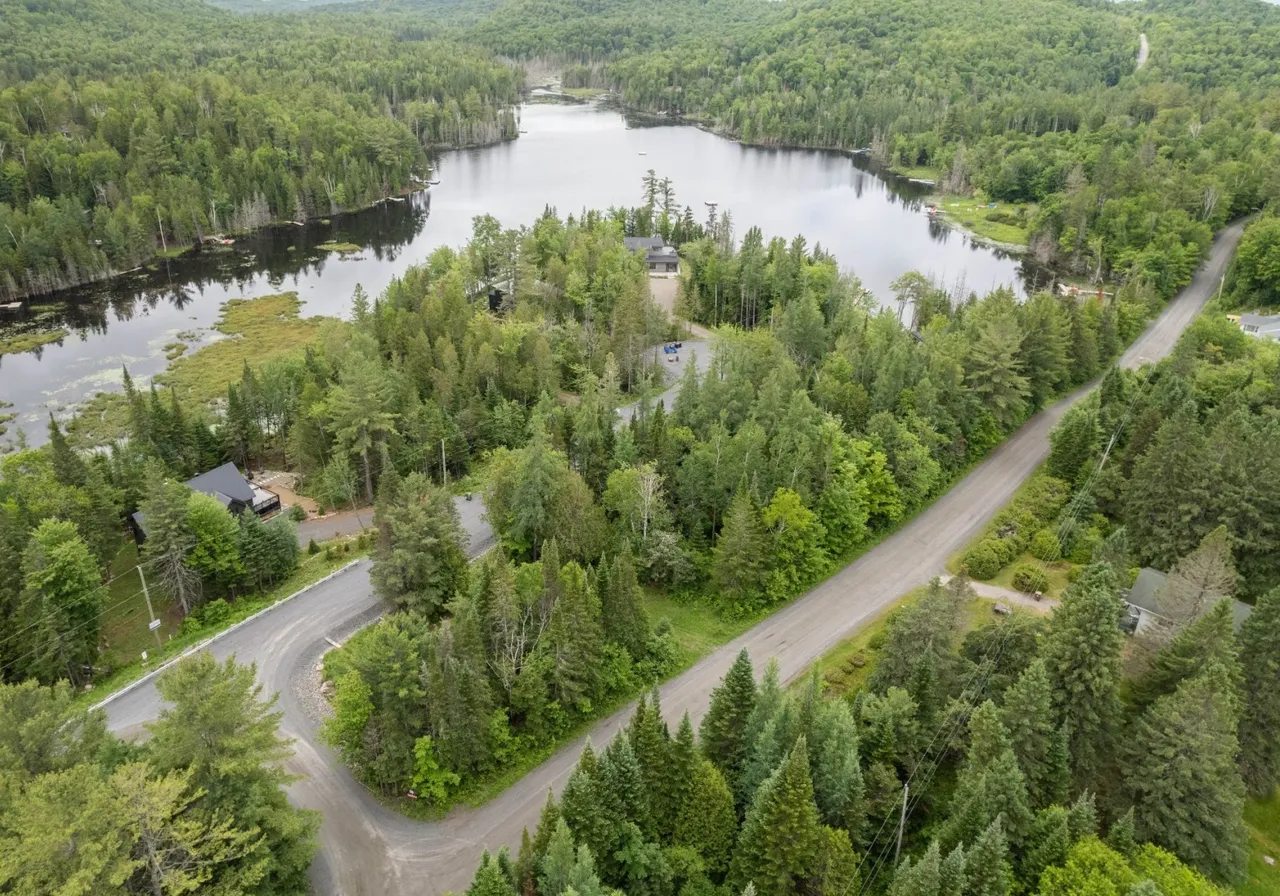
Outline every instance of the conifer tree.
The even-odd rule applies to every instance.
[[[820,844],[813,871],[804,885],[805,891],[826,896],[838,896],[855,892],[859,889],[860,871],[858,858],[854,851],[848,831],[841,829],[824,826],[820,829]]]
[[[19,598],[14,626],[16,649],[21,651],[21,665],[11,671],[15,678],[33,677],[48,685],[65,678],[76,684],[83,682],[97,657],[98,639],[106,590],[101,583],[97,564],[73,523],[48,517],[40,523],[32,533],[21,560],[23,586]]]
[[[559,819],[549,840],[546,852],[540,863],[538,880],[540,896],[559,896],[569,888],[577,858],[572,834],[564,819]]]
[[[1100,435],[1096,402],[1088,399],[1069,410],[1050,434],[1051,450],[1048,462],[1048,470],[1052,475],[1069,483],[1076,481],[1099,447]]]
[[[1214,664],[1195,677],[1181,682],[1173,694],[1157,699],[1136,724],[1129,742],[1126,783],[1134,799],[1135,826],[1138,838],[1163,846],[1217,881],[1234,882],[1242,878],[1247,857],[1242,816],[1246,792],[1237,765],[1236,706],[1228,671]]]
[[[451,497],[422,474],[414,472],[396,489],[398,500],[389,507],[380,508],[377,515],[378,537],[370,577],[376,592],[400,608],[434,619],[466,582],[467,568],[463,531]]]
[[[466,892],[466,896],[515,896],[516,891],[496,860],[486,852]]]
[[[1060,805],[1054,805],[1037,812],[1019,867],[1019,877],[1028,891],[1034,891],[1041,875],[1047,867],[1065,864],[1073,842],[1068,811]]]
[[[1028,796],[1032,807],[1042,808],[1064,799],[1070,782],[1070,773],[1062,729],[1055,724],[1050,680],[1043,660],[1037,658],[1023,672],[1016,682],[1005,692],[999,720],[1008,732],[1011,746],[1027,782]]]
[[[599,760],[588,743],[568,781],[562,794],[557,815],[566,825],[576,841],[603,855],[609,855],[615,839],[615,826],[609,814],[607,803],[608,797],[602,777]],[[543,836],[544,823],[548,821],[547,810],[544,810],[543,820],[539,826],[538,836],[534,841],[535,854],[539,853],[539,838]]]
[[[558,576],[559,596],[551,610],[550,621],[545,637],[551,664],[551,684],[553,697],[564,707],[576,712],[586,711],[597,694],[600,682],[600,663],[603,647],[599,600],[590,588],[584,571],[576,562],[570,562],[561,569]]]
[[[621,730],[609,744],[599,760],[600,780],[603,806],[615,829],[629,823],[634,824],[648,840],[655,839],[648,811],[648,802],[643,783],[641,769],[626,732]]]
[[[1125,493],[1125,521],[1137,557],[1168,569],[1176,559],[1192,551],[1208,528],[1203,518],[1211,498],[1210,471],[1214,466],[1206,460],[1204,428],[1200,425],[1195,401],[1188,400],[1166,419],[1147,450],[1136,462]]]
[[[1077,798],[1070,807],[1068,816],[1070,833],[1073,843],[1089,837],[1097,837],[1099,826],[1096,804],[1096,798],[1092,792],[1084,791]]]
[[[701,724],[699,733],[703,753],[722,773],[732,789],[740,775],[747,756],[746,727],[756,702],[756,686],[750,657],[744,648],[738,655],[719,686],[713,690],[708,711]]]
[[[675,821],[672,843],[694,849],[704,861],[707,876],[718,883],[727,870],[738,828],[733,796],[719,770],[707,760],[701,760],[696,767],[691,783],[685,792]]]
[[[962,846],[956,846],[942,861],[939,872],[939,896],[963,896],[967,887],[967,857]]]
[[[973,896],[1004,896],[1011,891],[1011,873],[1009,865],[1009,851],[1001,820],[998,816],[978,838],[966,854],[967,893]]]
[[[527,826],[522,831],[520,848],[513,871],[514,887],[517,896],[536,896],[537,876],[536,878],[537,862],[532,842]]]
[[[1096,563],[1086,568],[1080,579],[1069,587],[1061,605],[1055,612],[1042,653],[1051,682],[1057,721],[1065,727],[1075,786],[1081,789],[1095,782],[1112,753],[1113,739],[1119,720],[1120,654],[1123,636],[1118,627],[1123,607],[1118,596],[1114,570],[1108,564]]]
[[[948,818],[940,837],[944,845],[955,845],[966,842],[974,842],[996,819],[1006,819],[1000,829],[1009,828],[1009,837],[1020,843],[1028,831],[1032,820],[1025,781],[994,705],[989,701],[974,711],[970,720],[970,746],[965,766],[960,771]]]
[[[48,446],[50,461],[55,477],[63,486],[80,486],[84,484],[87,473],[85,463],[68,443],[59,424],[50,412],[48,431],[49,437]]]
[[[1135,812],[1131,807],[1111,825],[1107,837],[1107,845],[1119,853],[1130,858],[1137,852]]]
[[[639,766],[650,826],[649,839],[658,840],[669,839],[677,810],[683,797],[682,787],[688,783],[678,779],[671,760],[672,742],[666,725],[662,718],[658,692],[656,687],[650,696],[639,700],[628,729],[628,737]]]
[[[1219,526],[1205,536],[1194,550],[1177,560],[1160,589],[1161,612],[1175,631],[1195,621],[1224,599],[1233,595],[1236,589],[1237,575],[1232,555],[1232,539],[1225,526]]]
[[[848,702],[832,699],[821,702],[815,714],[811,730],[811,764],[816,802],[825,825],[848,830],[850,838],[859,839],[865,822],[866,812],[864,785],[859,757],[857,726]]]
[[[535,830],[531,843],[531,857],[534,868],[539,869],[549,847],[550,841],[562,816],[561,811],[552,791],[548,790],[547,799],[540,814],[539,822]],[[590,750],[589,743],[586,750]]]
[[[1220,664],[1229,671],[1233,682],[1241,680],[1233,626],[1233,612],[1230,600],[1222,600],[1205,614],[1178,632],[1170,642],[1161,648],[1145,675],[1134,684],[1131,690],[1132,703],[1143,709],[1160,697],[1173,693],[1181,682],[1198,674],[1211,663]]]
[[[622,550],[607,566],[607,574],[601,576],[600,585],[601,613],[605,639],[625,648],[634,662],[645,658],[649,626],[641,600],[641,594],[629,545],[624,543]],[[602,561],[602,573],[607,564]]]
[[[185,617],[198,607],[201,593],[201,582],[198,574],[189,564],[187,555],[196,540],[188,525],[188,509],[191,490],[183,484],[165,478],[159,469],[149,472],[146,497],[141,509],[145,519],[147,538],[143,551],[145,558],[153,563],[157,582],[178,604]]]
[[[1274,792],[1280,782],[1280,695],[1280,633],[1280,587],[1262,596],[1240,631],[1243,700],[1239,725],[1240,767],[1245,783],[1253,794],[1264,797]]]
[[[931,842],[925,853],[914,863],[908,856],[899,864],[889,889],[889,896],[939,896],[941,884],[941,856],[939,844],[936,840]]]
[[[713,551],[712,566],[712,581],[724,609],[731,613],[743,613],[755,608],[759,602],[767,572],[765,538],[756,508],[745,490],[740,490],[735,496],[725,517],[725,521]]]
[[[741,888],[752,882],[761,896],[788,896],[809,876],[822,844],[821,827],[814,799],[805,739],[801,738],[777,771],[758,790],[745,819],[734,855],[729,878],[731,886]]]

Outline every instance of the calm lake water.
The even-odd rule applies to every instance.
[[[804,235],[810,246],[819,243],[881,300],[891,300],[890,283],[904,272],[918,270],[949,286],[982,292],[1004,284],[1024,293],[1024,279],[1019,260],[977,245],[925,216],[928,191],[919,185],[870,173],[862,160],[835,153],[748,148],[689,126],[642,126],[601,105],[535,104],[523,106],[521,138],[500,146],[441,154],[432,175],[442,181],[428,192],[324,223],[272,228],[237,241],[233,249],[190,254],[104,284],[35,299],[18,315],[0,316],[0,329],[66,328],[72,335],[37,352],[0,357],[0,399],[13,404],[9,438],[22,425],[33,445],[44,441],[47,415],[65,416],[76,403],[102,390],[119,389],[122,365],[140,382],[165,369],[164,345],[181,340],[194,349],[218,336],[209,330],[223,301],[289,290],[299,292],[305,315],[345,315],[357,283],[373,295],[440,245],[460,246],[469,238],[473,216],[492,213],[508,228],[529,224],[549,205],[565,215],[587,209],[640,204],[642,175],[650,168],[674,182],[677,201],[703,219],[707,200],[730,212],[738,238],[753,224],[768,237]],[[329,239],[364,245],[363,252],[342,259],[316,248]]]

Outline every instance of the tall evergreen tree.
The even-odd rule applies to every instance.
[[[1273,792],[1280,783],[1280,688],[1275,685],[1280,681],[1280,587],[1262,596],[1240,631],[1241,661],[1243,672],[1243,701],[1239,726],[1241,772],[1251,792],[1264,797]]]
[[[948,818],[940,838],[946,846],[975,841],[996,819],[1005,819],[1001,827],[1009,830],[1009,837],[1019,843],[1028,831],[1032,820],[1025,781],[994,704],[989,701],[974,711],[970,719],[970,745],[965,765],[959,775]]]
[[[560,594],[552,609],[545,640],[551,663],[551,680],[553,696],[562,706],[574,711],[583,711],[597,695],[600,682],[600,660],[603,648],[599,601],[588,585],[585,573],[576,563],[570,562],[561,569],[558,578]]]
[[[1064,799],[1070,782],[1070,772],[1063,729],[1055,725],[1051,682],[1043,660],[1037,659],[1031,663],[1014,684],[1005,693],[999,719],[1008,732],[1011,746],[1027,782],[1028,796],[1033,807],[1042,808]]]
[[[824,823],[830,827],[844,829],[856,840],[861,837],[866,815],[865,793],[859,756],[857,728],[851,709],[845,701],[833,699],[820,702],[810,728],[811,766],[816,802]]]
[[[746,490],[740,490],[734,498],[725,517],[724,525],[715,545],[712,562],[712,579],[722,605],[728,612],[745,613],[757,606],[768,571],[764,547],[765,537],[756,508]]]
[[[1019,865],[1019,877],[1028,891],[1034,891],[1043,872],[1047,867],[1065,864],[1073,842],[1071,834],[1068,810],[1059,805],[1053,805],[1038,812]]]
[[[925,853],[914,863],[909,857],[903,859],[896,869],[893,880],[889,888],[889,896],[939,896],[941,885],[941,855],[939,843],[935,840],[931,842]]]
[[[1234,684],[1239,683],[1241,673],[1237,659],[1232,606],[1230,600],[1221,600],[1215,607],[1177,633],[1171,642],[1161,648],[1145,675],[1133,684],[1131,691],[1132,702],[1139,707],[1146,707],[1160,697],[1173,693],[1180,682],[1198,674],[1209,665],[1216,663],[1227,669]]]
[[[688,785],[688,780],[680,780],[672,762],[672,743],[666,724],[662,719],[658,693],[656,687],[650,696],[639,700],[628,729],[628,736],[639,767],[646,806],[646,814],[651,826],[647,833],[652,840],[669,839],[678,807],[683,797],[682,787]]]
[[[32,533],[21,560],[23,585],[13,623],[19,657],[10,671],[17,677],[34,677],[47,685],[64,678],[78,684],[87,680],[97,657],[98,641],[106,589],[102,586],[97,564],[73,523],[48,517]]]
[[[682,794],[683,798],[677,814],[671,842],[694,849],[705,863],[706,873],[714,881],[720,881],[727,870],[738,828],[733,796],[719,770],[709,762],[703,760],[698,763],[688,789]]]
[[[1228,671],[1219,665],[1211,665],[1194,678],[1181,682],[1173,694],[1158,698],[1137,723],[1129,741],[1126,782],[1134,800],[1136,830],[1139,838],[1164,846],[1211,877],[1227,883],[1243,878],[1247,854],[1242,816],[1246,792],[1237,765],[1237,703]]]
[[[982,833],[966,853],[967,892],[973,896],[1006,896],[1012,889],[1012,875],[1009,863],[1009,851],[1001,820],[998,816]]]
[[[1237,576],[1232,555],[1232,540],[1225,526],[1220,526],[1204,537],[1193,551],[1178,559],[1160,589],[1160,598],[1162,614],[1175,631],[1195,621],[1225,598],[1231,597],[1236,591]]]
[[[379,595],[399,608],[418,613],[428,618],[435,618],[466,582],[467,558],[464,549],[465,537],[451,496],[419,472],[407,477],[396,491],[398,500],[388,507],[380,508],[377,515],[378,537],[370,578]]]
[[[760,896],[790,896],[810,874],[822,844],[822,830],[814,800],[806,745],[803,737],[774,774],[758,790],[745,819],[732,862],[729,878],[730,885],[739,889],[752,882]]]
[[[722,681],[712,692],[709,708],[701,723],[699,734],[704,755],[719,768],[732,788],[739,777],[747,757],[746,726],[756,702],[756,685],[750,657],[744,648],[738,655]]]
[[[185,617],[198,607],[201,595],[200,575],[189,564],[188,553],[194,545],[195,538],[189,527],[188,516],[190,489],[183,484],[167,479],[158,471],[152,471],[148,477],[146,497],[141,509],[145,523],[147,538],[143,550],[145,559],[154,565],[156,582],[178,603]]]
[[[626,649],[632,659],[637,662],[645,657],[649,632],[649,625],[641,600],[641,592],[629,546],[624,543],[622,550],[611,563],[601,562],[600,592],[601,612],[605,638]]]
[[[86,464],[68,443],[61,428],[51,413],[49,419],[48,433],[49,437],[48,446],[52,468],[58,482],[66,486],[84,486],[87,473]]]
[[[466,896],[516,896],[516,892],[510,880],[503,871],[496,859],[487,853],[483,857],[480,865],[475,874],[471,883],[466,892]]]
[[[1054,616],[1042,653],[1052,685],[1057,719],[1066,730],[1075,786],[1081,789],[1095,782],[1112,753],[1114,734],[1119,721],[1119,662],[1123,636],[1118,627],[1123,607],[1118,595],[1114,571],[1108,564],[1093,564],[1086,568],[1080,579],[1070,586]]]
[[[1167,569],[1179,557],[1191,552],[1209,529],[1204,516],[1211,497],[1210,464],[1205,456],[1205,440],[1194,401],[1186,401],[1163,423],[1147,451],[1136,461],[1125,495],[1125,521],[1135,552],[1143,560]]]

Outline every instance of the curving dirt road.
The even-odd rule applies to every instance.
[[[295,803],[323,811],[322,852],[314,870],[315,892],[324,896],[434,895],[466,888],[482,849],[518,845],[521,828],[535,824],[548,788],[561,788],[585,741],[570,745],[484,807],[455,811],[439,824],[414,823],[385,809],[338,764],[329,750],[318,743],[306,685],[329,637],[340,639],[381,612],[369,589],[367,565],[362,565],[218,641],[209,649],[219,657],[235,653],[244,661],[254,660],[267,690],[279,691],[285,732],[298,740],[290,769],[304,777],[290,789]],[[740,649],[746,648],[758,664],[776,656],[784,678],[792,678],[891,601],[943,571],[946,559],[974,536],[1048,453],[1048,432],[1070,404],[1086,393],[1083,389],[1035,416],[970,474],[910,524],[822,584],[661,688],[664,710],[673,723],[687,710],[697,722],[706,708],[709,695]],[[1184,329],[1214,293],[1243,227],[1239,223],[1220,232],[1207,265],[1120,360],[1129,368],[1167,355]],[[111,702],[107,708],[112,729],[125,733],[156,714],[155,690],[145,685]],[[590,736],[595,743],[605,742],[627,720],[627,709],[594,726]]]

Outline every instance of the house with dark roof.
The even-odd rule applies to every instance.
[[[1158,621],[1167,617],[1162,605],[1163,586],[1167,578],[1166,574],[1152,568],[1143,568],[1125,598],[1126,613],[1121,622],[1121,628],[1130,634],[1136,634],[1145,630]],[[1236,632],[1253,611],[1253,607],[1238,600],[1232,600],[1233,624]]]
[[[661,237],[624,237],[624,245],[629,252],[644,251],[649,274],[660,274],[677,273],[679,269],[679,260],[677,250],[673,247],[666,245]]]
[[[280,497],[270,490],[257,485],[244,477],[233,463],[229,462],[221,466],[193,477],[184,484],[193,490],[213,497],[234,517],[248,509],[260,516],[265,516],[279,509],[281,505]],[[136,540],[140,543],[144,541],[147,534],[144,514],[140,511],[132,515],[131,524]]]

